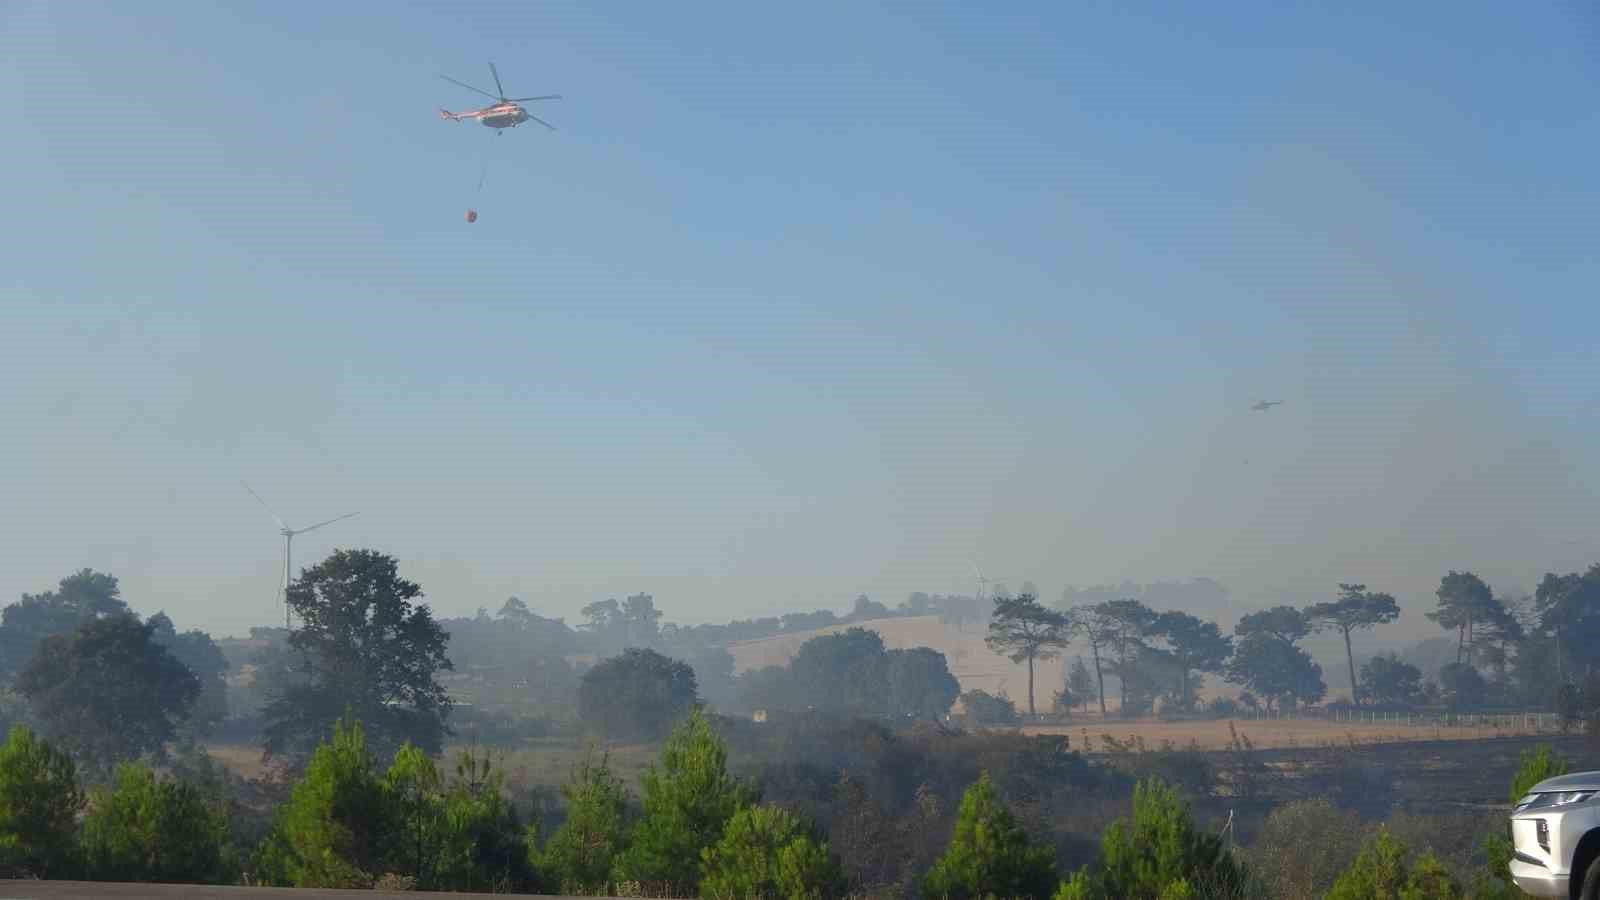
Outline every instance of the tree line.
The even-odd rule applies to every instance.
[[[628,739],[668,737],[655,768],[633,798],[601,753],[580,763],[565,791],[565,815],[547,832],[538,814],[525,821],[507,798],[502,773],[476,753],[458,757],[452,773],[437,761],[459,710],[441,680],[453,670],[449,633],[391,558],[371,551],[342,551],[303,571],[288,596],[299,623],[263,662],[273,689],[263,706],[269,752],[297,777],[258,838],[241,838],[237,802],[166,757],[207,726],[204,697],[222,678],[221,653],[203,633],[178,631],[164,614],[142,619],[127,609],[111,577],[83,571],[7,609],[0,621],[2,660],[35,728],[15,728],[0,756],[0,867],[15,874],[108,878],[480,889],[566,890],[605,884],[610,891],[821,896],[841,891],[837,861],[852,829],[869,821],[850,795],[850,774],[876,765],[879,777],[925,779],[940,771],[962,772],[962,803],[950,820],[919,787],[914,804],[894,814],[924,835],[950,835],[935,854],[914,855],[908,891],[949,896],[1254,896],[1260,874],[1197,827],[1170,782],[1147,782],[1135,794],[1132,815],[1090,847],[1062,845],[1048,861],[1028,806],[1049,795],[1059,815],[1105,779],[1062,739],[960,737],[937,722],[959,691],[942,655],[927,648],[888,650],[876,633],[858,628],[812,638],[789,664],[734,679],[734,701],[839,720],[804,750],[812,766],[774,765],[746,781],[728,773],[726,739],[712,729],[693,665],[657,650],[635,646],[607,656],[571,680],[579,718],[592,732]],[[998,598],[990,631],[993,646],[1025,663],[1062,650],[1059,637],[1086,642],[1094,663],[1071,667],[1067,690],[1104,700],[1106,674],[1118,678],[1127,709],[1147,697],[1193,709],[1205,676],[1244,677],[1240,653],[1258,643],[1273,679],[1249,686],[1267,702],[1314,702],[1312,689],[1276,693],[1266,687],[1308,662],[1320,688],[1321,673],[1296,644],[1317,628],[1335,628],[1348,639],[1383,624],[1393,598],[1347,584],[1333,600],[1302,609],[1280,607],[1245,615],[1228,636],[1216,624],[1126,598],[1048,610],[1030,595]],[[1581,675],[1599,573],[1549,578],[1529,604],[1503,604],[1522,632],[1502,626],[1484,592],[1456,572],[1443,579],[1436,614],[1456,639],[1459,665],[1495,672],[1501,661],[1514,686],[1536,640],[1565,655],[1545,662],[1570,679]],[[1405,885],[1438,881],[1426,863],[1372,837],[1365,860]],[[837,776],[839,797],[808,808],[830,815],[831,829],[805,817],[791,798],[824,789]],[[797,731],[723,721],[717,727],[752,741],[793,741]],[[547,621],[510,602],[494,620],[548,635]],[[1384,682],[1365,666],[1358,676],[1362,703],[1384,702]],[[873,864],[870,845],[849,851],[848,881]],[[860,725],[875,718],[910,725],[894,731]],[[1013,764],[1022,771],[985,780],[982,771]]]
[[[483,755],[461,752],[451,773],[407,742],[385,764],[366,742],[361,722],[347,716],[317,748],[264,836],[249,847],[230,834],[228,801],[201,783],[158,774],[142,763],[122,764],[111,784],[84,790],[71,756],[18,725],[0,748],[0,871],[13,877],[404,890],[510,891],[595,896],[830,898],[861,895],[863,871],[846,871],[834,841],[858,845],[876,825],[857,819],[839,820],[833,833],[792,805],[764,797],[761,785],[732,771],[727,740],[698,708],[677,722],[634,794],[593,744],[562,786],[566,816],[546,835],[505,799],[504,774]],[[1063,866],[1056,848],[1038,838],[988,771],[966,785],[938,848],[905,892],[922,897],[1088,899],[1326,896],[1329,900],[1507,898],[1517,896],[1505,873],[1511,847],[1499,831],[1485,841],[1486,864],[1467,884],[1430,851],[1414,854],[1390,830],[1356,825],[1325,801],[1289,805],[1272,814],[1255,846],[1241,852],[1227,835],[1200,823],[1179,791],[1161,778],[1143,778],[1134,786],[1129,810],[1102,830],[1080,864]],[[1512,798],[1567,767],[1547,750],[1526,754],[1509,790]],[[1308,859],[1300,842],[1314,836],[1321,852]]]
[[[1047,607],[1032,594],[996,598],[987,639],[992,650],[1028,667],[1028,712],[1037,715],[1033,664],[1058,657],[1065,647],[1081,642],[1089,661],[1075,663],[1054,699],[1057,710],[1097,702],[1103,716],[1107,711],[1106,676],[1115,678],[1119,713],[1128,716],[1149,714],[1157,704],[1170,713],[1197,710],[1197,690],[1211,674],[1243,688],[1240,703],[1269,710],[1321,702],[1328,693],[1321,667],[1299,644],[1317,631],[1337,635],[1343,644],[1351,704],[1384,706],[1447,705],[1461,709],[1494,704],[1587,710],[1583,685],[1600,660],[1600,564],[1582,573],[1546,574],[1533,595],[1505,599],[1474,573],[1451,571],[1441,578],[1433,608],[1424,615],[1456,637],[1456,657],[1432,679],[1394,654],[1377,655],[1356,666],[1356,636],[1397,621],[1402,611],[1393,596],[1358,583],[1341,583],[1331,599],[1301,607],[1282,605],[1243,615],[1228,635],[1219,625],[1178,610],[1159,611],[1133,598],[1109,599],[1075,606]],[[1234,702],[1216,701],[1226,712]]]

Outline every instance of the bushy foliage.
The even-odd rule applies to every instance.
[[[17,678],[17,686],[52,741],[69,750],[82,763],[105,772],[118,761],[148,752],[159,754],[174,736],[179,724],[188,717],[202,688],[196,676],[152,638],[154,629],[130,613],[116,613],[84,621],[72,634],[47,636],[39,645],[39,651]]]
[[[1245,635],[1237,644],[1226,670],[1228,680],[1245,688],[1264,701],[1269,711],[1279,704],[1313,703],[1322,699],[1327,691],[1320,667],[1303,649],[1268,631],[1258,631]]]
[[[226,675],[229,663],[208,633],[197,629],[179,633],[171,619],[163,612],[152,616],[145,622],[150,628],[152,641],[161,646],[194,674],[200,686],[200,691],[186,725],[186,736],[209,734],[226,719],[228,714]]]
[[[257,878],[268,883],[301,887],[342,888],[368,888],[382,871],[383,855],[396,831],[385,783],[367,746],[363,726],[348,717],[336,724],[331,742],[318,746],[288,802],[279,809],[275,827],[256,855]]]
[[[387,757],[408,740],[431,754],[441,751],[452,701],[436,675],[453,667],[446,654],[448,636],[432,616],[417,584],[401,578],[395,558],[370,550],[339,550],[305,572],[288,587],[285,600],[301,624],[287,636],[288,654],[295,675],[273,691],[273,699],[264,709],[266,748],[273,754],[299,759],[311,751],[348,711],[361,720],[373,747]]]
[[[1468,709],[1482,705],[1487,699],[1489,687],[1481,672],[1470,663],[1451,663],[1441,669],[1438,676],[1438,682],[1442,695],[1442,699],[1452,707],[1459,709]]]
[[[84,861],[89,878],[108,881],[180,883],[225,883],[232,879],[233,859],[228,843],[229,824],[224,806],[192,783],[173,779],[159,779],[149,767],[138,762],[119,766],[113,787],[94,792],[83,825]]]
[[[996,695],[977,689],[962,694],[959,699],[962,705],[964,719],[970,724],[977,727],[996,726],[1011,726],[1020,723],[1020,716],[1013,702],[1003,695]]]
[[[1501,897],[1513,898],[1519,896],[1520,892],[1509,877],[1509,866],[1515,851],[1509,838],[1503,831],[1496,829],[1485,837],[1481,848],[1485,863],[1484,869],[1474,886],[1474,894],[1482,898]],[[1567,761],[1555,755],[1548,744],[1532,750],[1524,750],[1520,755],[1520,764],[1510,786],[1507,802],[1515,804],[1537,784],[1544,780],[1566,774],[1570,770]]]
[[[1457,900],[1466,896],[1448,871],[1431,852],[1413,862],[1409,860],[1407,848],[1385,829],[1381,829],[1366,844],[1353,863],[1340,875],[1327,895],[1327,900]]]
[[[998,796],[986,772],[963,795],[950,843],[922,881],[922,895],[931,898],[1043,898],[1050,895],[1057,882],[1053,849],[1046,845],[1035,844]]]
[[[454,780],[436,801],[438,812],[426,817],[443,823],[438,860],[433,864],[431,886],[441,890],[498,893],[509,891],[530,892],[542,885],[532,861],[533,834],[522,826],[505,796],[503,774],[493,767],[488,756],[465,751],[457,755]]]
[[[755,801],[754,790],[735,780],[727,771],[727,746],[713,731],[703,713],[695,709],[665,742],[658,766],[653,766],[642,775],[642,814],[632,831],[628,845],[614,863],[613,880],[639,882],[665,894],[698,892],[702,870],[702,851],[719,840],[726,824],[738,810]]]
[[[1220,836],[1198,829],[1186,805],[1173,789],[1158,780],[1148,780],[1135,787],[1132,820],[1116,822],[1103,834],[1099,858],[1094,866],[1078,870],[1056,895],[1057,900],[1163,900],[1167,898],[1228,898],[1253,896],[1246,867],[1236,858]]]
[[[698,701],[696,675],[690,666],[649,649],[629,648],[619,655],[600,662],[583,675],[578,691],[579,716],[584,723],[604,736],[633,739],[641,738],[654,739],[665,735]]]
[[[115,576],[83,569],[59,581],[57,589],[37,594],[23,594],[19,602],[8,605],[0,615],[0,678],[10,678],[29,663],[41,642],[48,637],[69,634],[84,622],[127,613]]]
[[[1554,755],[1552,748],[1548,745],[1543,745],[1535,749],[1523,751],[1519,757],[1520,765],[1510,787],[1508,802],[1515,804],[1520,800],[1536,785],[1545,780],[1567,774],[1570,767],[1566,760]]]
[[[1422,687],[1422,673],[1417,667],[1403,661],[1393,654],[1374,656],[1362,665],[1360,672],[1361,683],[1368,699],[1380,705],[1407,705],[1415,702],[1420,698]]]
[[[877,632],[857,627],[834,634],[821,635],[804,642],[788,667],[788,697],[795,706],[842,713],[870,714],[885,711],[887,675],[887,654],[881,637]]]
[[[444,846],[448,838],[442,801],[442,779],[432,759],[416,747],[406,744],[398,751],[384,777],[382,787],[386,793],[394,828],[389,837],[388,868],[396,874],[408,876],[424,887],[431,886],[436,880],[438,863],[444,854]]]
[[[738,679],[737,692],[740,705],[747,709],[815,710],[838,715],[887,716],[898,718],[934,719],[947,712],[961,690],[942,653],[926,647],[886,650],[878,632],[853,627],[840,633],[819,635],[805,642],[787,667],[774,666],[747,672]]]
[[[709,900],[745,900],[749,898],[785,898],[789,900],[818,900],[843,893],[843,876],[836,860],[831,857],[827,842],[817,837],[796,815],[778,806],[748,806],[736,812],[727,824],[719,841],[702,852],[704,872],[700,895]]]
[[[1357,813],[1340,809],[1327,799],[1292,801],[1275,809],[1267,817],[1255,841],[1245,854],[1252,871],[1268,895],[1279,900],[1315,900],[1321,898],[1361,851],[1368,830]]]
[[[912,895],[916,877],[926,872],[942,849],[929,839],[944,832],[942,805],[929,787],[921,786],[915,793],[912,808],[900,812],[873,797],[865,781],[848,773],[841,773],[823,807],[832,818],[828,833],[831,851],[838,855],[851,896]]]
[[[57,877],[73,868],[76,852],[75,819],[84,801],[72,760],[22,726],[14,726],[0,752],[0,869],[6,877]]]
[[[947,713],[960,692],[959,681],[950,673],[944,653],[925,647],[886,651],[885,679],[887,683],[886,712],[904,718],[936,719]]]
[[[539,859],[548,877],[565,895],[597,895],[605,893],[616,857],[623,849],[627,835],[627,800],[624,785],[610,770],[608,758],[602,754],[597,761],[592,745],[574,770],[568,783],[561,788],[567,804],[566,819],[545,845]]]
[[[454,780],[447,787],[431,758],[409,744],[398,753],[384,780],[397,829],[389,869],[413,878],[422,890],[483,891],[528,890],[538,885],[530,855],[531,841],[503,794],[503,778],[486,755],[480,756],[470,750],[459,753]]]
[[[406,877],[423,889],[494,891],[530,889],[539,886],[531,859],[529,838],[503,793],[503,779],[486,758],[469,752],[459,755],[455,778],[447,787],[433,760],[417,746],[403,745],[388,770],[380,775],[359,723],[347,720],[337,724],[332,741],[319,747],[256,857],[254,875],[262,882],[308,887],[366,888],[384,873]]]

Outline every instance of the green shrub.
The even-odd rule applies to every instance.
[[[1254,843],[1245,854],[1252,871],[1269,895],[1280,900],[1319,900],[1361,851],[1367,831],[1358,813],[1340,809],[1326,799],[1292,801],[1274,809],[1266,819]]]
[[[383,780],[383,786],[395,827],[389,838],[386,860],[393,874],[409,877],[425,888],[433,887],[447,835],[442,798],[442,781],[433,760],[425,753],[407,742],[397,753]]]
[[[571,780],[561,788],[567,804],[566,819],[547,842],[540,859],[550,878],[565,895],[591,895],[604,893],[616,858],[623,848],[626,837],[626,793],[622,782],[609,770],[608,757],[602,755],[596,762],[592,745],[574,769]]]
[[[1247,869],[1235,857],[1221,837],[1197,828],[1187,807],[1173,788],[1154,778],[1135,787],[1133,820],[1116,822],[1103,834],[1098,862],[1075,873],[1056,895],[1057,900],[1169,900],[1173,898],[1225,898],[1254,896]]]
[[[441,890],[490,892],[533,891],[541,886],[530,857],[535,845],[531,829],[524,829],[505,795],[503,774],[492,767],[489,757],[464,751],[457,756],[455,778],[441,799],[443,830],[440,858],[434,870],[434,884]]]
[[[976,727],[997,726],[1012,726],[1020,723],[1020,716],[1013,702],[1007,696],[990,694],[984,691],[975,689],[960,695],[959,699],[963,709],[963,717],[966,722]]]
[[[387,789],[367,748],[361,724],[347,717],[336,725],[332,741],[318,746],[301,780],[294,787],[289,801],[279,809],[274,828],[257,852],[255,866],[257,879],[266,883],[306,887],[337,888],[369,888],[381,870],[383,854],[397,834]]]
[[[110,881],[181,883],[221,883],[231,880],[227,814],[220,803],[191,783],[170,779],[158,779],[148,766],[136,762],[118,767],[113,788],[94,792],[83,825],[83,845],[86,867],[91,879]]]
[[[749,898],[784,898],[788,900],[818,900],[843,893],[843,875],[836,861],[831,858],[826,841],[818,839],[792,812],[771,805],[741,808],[729,821],[719,842],[703,851],[704,872],[700,895],[708,900],[745,900]]]
[[[12,727],[6,742],[0,749],[0,868],[4,877],[42,877],[67,875],[75,864],[76,849],[75,818],[84,801],[75,766],[69,756],[40,739],[24,726]]]
[[[628,845],[613,865],[613,881],[638,882],[659,895],[682,896],[699,891],[703,850],[719,840],[727,823],[738,810],[755,802],[754,792],[727,773],[727,746],[712,730],[704,715],[697,709],[673,731],[665,743],[658,766],[653,766],[642,775],[643,813],[633,829]]]
[[[1054,864],[1054,851],[1050,846],[1034,844],[1010,811],[998,797],[988,776],[985,772],[963,795],[950,843],[923,880],[922,895],[931,898],[977,898],[983,897],[1044,898],[1051,894],[1058,879]]]
[[[1510,879],[1509,866],[1515,851],[1509,838],[1501,829],[1494,829],[1483,838],[1481,850],[1486,865],[1474,882],[1474,895],[1485,900],[1518,898],[1524,895]],[[1566,774],[1570,770],[1566,760],[1554,755],[1550,746],[1543,745],[1535,750],[1526,750],[1521,753],[1519,769],[1511,783],[1508,800],[1513,805],[1527,794],[1533,786],[1546,779]]]
[[[1431,852],[1418,859],[1414,865],[1408,864],[1408,849],[1385,829],[1380,829],[1375,837],[1368,841],[1354,862],[1339,877],[1327,895],[1327,900],[1457,900],[1466,896],[1450,874]]]

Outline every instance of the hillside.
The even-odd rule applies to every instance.
[[[776,665],[786,665],[805,642],[817,636],[841,632],[855,626],[878,632],[889,649],[904,649],[922,646],[937,650],[945,654],[952,672],[960,682],[963,691],[980,689],[991,692],[1004,691],[1021,706],[1026,702],[1027,668],[990,651],[984,643],[985,625],[973,623],[960,628],[944,623],[938,615],[871,620],[729,644],[728,649],[734,658],[736,672]],[[1073,653],[1084,649],[1075,647],[1062,659],[1038,663],[1035,668],[1037,705],[1047,707],[1053,693],[1061,684]]]

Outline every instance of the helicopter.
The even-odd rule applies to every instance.
[[[483,108],[460,112],[451,112],[443,108],[439,110],[442,119],[459,122],[464,119],[477,119],[482,125],[499,130],[517,126],[528,120],[535,121],[551,130],[555,130],[553,125],[527,112],[519,103],[561,99],[561,94],[518,98],[507,98],[494,63],[488,62],[498,93],[491,93],[444,75],[439,76],[445,80],[496,100],[495,104]]]
[[[1269,401],[1263,400],[1249,407],[1255,411],[1267,411],[1272,407],[1278,405],[1282,405],[1283,401]]]

